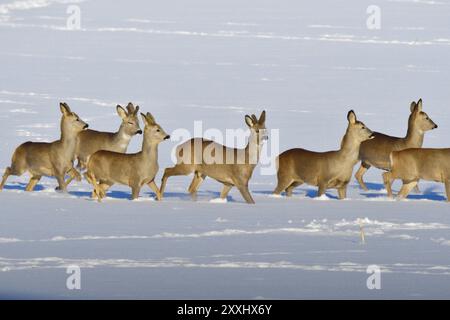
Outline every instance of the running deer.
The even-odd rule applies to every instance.
[[[398,151],[410,148],[421,148],[423,144],[425,131],[436,129],[438,127],[422,109],[422,98],[417,103],[413,101],[410,107],[411,114],[410,114],[408,122],[408,129],[406,137],[402,138],[394,137],[383,134],[382,133],[374,132],[374,139],[362,143],[359,157],[361,161],[361,165],[355,176],[358,182],[363,189],[367,191],[368,189],[363,180],[363,176],[371,166],[384,170],[389,170],[390,166],[389,154],[393,151]]]
[[[56,177],[59,185],[57,189],[62,191],[66,191],[67,185],[65,181],[65,175],[69,174],[72,179],[82,180],[80,174],[73,168],[73,164],[75,156],[77,135],[89,126],[80,119],[78,115],[71,111],[69,106],[65,103],[60,103],[60,109],[62,114],[61,125],[61,139],[51,143],[27,142],[19,146],[13,154],[11,166],[7,168],[3,176],[3,179],[0,185],[0,190],[3,189],[5,183],[10,175],[20,176],[27,171],[31,174],[31,179],[26,187],[26,191],[33,191],[42,176],[51,176]]]
[[[358,161],[359,150],[361,143],[373,137],[373,132],[365,126],[362,122],[358,121],[353,110],[348,113],[347,119],[349,123],[347,130],[342,140],[340,150],[327,152],[314,152],[302,149],[293,149],[286,151],[279,155],[278,160],[278,185],[274,191],[274,195],[280,195],[284,190],[290,198],[295,187],[299,186],[305,183],[314,186],[318,186],[318,197],[324,195],[327,189],[334,188],[338,190],[339,199],[346,199],[347,186],[351,178],[354,166]]]
[[[220,199],[225,200],[232,187],[236,186],[247,203],[255,203],[248,188],[248,183],[258,162],[261,149],[264,141],[268,139],[265,126],[266,112],[262,111],[259,120],[255,115],[249,116],[245,115],[245,121],[250,129],[250,136],[247,146],[243,149],[229,148],[215,142],[201,138],[194,138],[185,142],[177,147],[176,153],[177,159],[177,165],[171,168],[166,168],[162,179],[161,188],[161,194],[163,195],[167,180],[170,176],[188,175],[194,172],[194,177],[188,190],[194,200],[201,184],[207,176],[212,178],[223,184],[223,189],[220,195]]]
[[[101,150],[93,154],[89,159],[85,176],[88,182],[94,186],[93,197],[97,197],[100,202],[106,196],[106,192],[113,184],[117,183],[130,186],[132,190],[132,200],[137,199],[143,185],[146,184],[154,191],[158,200],[161,199],[160,192],[154,180],[159,169],[158,162],[158,146],[162,141],[170,138],[158,124],[149,112],[145,115],[141,113],[142,118],[145,125],[143,138],[142,151],[134,154],[125,154],[117,152]]]
[[[405,198],[417,184],[420,179],[444,183],[446,189],[447,201],[450,201],[450,149],[442,149],[413,148],[404,150],[392,152],[390,156],[390,171],[383,174],[383,178],[389,197],[392,197],[392,184],[395,179],[402,179],[403,185],[398,195],[399,200]]]
[[[137,134],[143,134],[139,124],[138,114],[139,110],[139,106],[134,107],[134,105],[130,102],[126,108],[127,111],[118,104],[116,108],[118,114],[122,120],[122,122],[118,131],[114,133],[110,132],[102,132],[91,130],[85,130],[78,135],[77,150],[78,168],[85,169],[90,156],[96,152],[102,150],[112,151],[121,153],[125,153],[132,137]]]

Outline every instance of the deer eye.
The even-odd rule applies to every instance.
[[[160,129],[157,129],[157,132],[160,132]]]

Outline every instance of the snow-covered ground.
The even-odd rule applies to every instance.
[[[337,148],[346,126],[346,113],[351,107],[371,129],[399,136],[405,134],[410,101],[423,97],[425,110],[440,127],[426,135],[425,147],[449,147],[450,119],[448,114],[450,62],[450,1],[384,0],[310,1],[228,0],[224,1],[68,0],[5,0],[0,3],[0,170],[8,166],[15,147],[26,140],[49,141],[59,138],[59,101],[66,101],[93,129],[114,130],[120,125],[114,106],[132,101],[151,113],[168,133],[182,127],[192,131],[196,120],[202,120],[204,129],[245,128],[244,115],[267,109],[267,127],[280,130],[280,151],[299,146],[319,151]],[[174,177],[169,180],[166,198],[161,202],[153,201],[151,190],[144,188],[139,201],[129,202],[130,189],[116,185],[102,204],[89,199],[91,188],[85,181],[71,185],[68,195],[54,192],[55,179],[43,179],[34,193],[23,192],[28,176],[10,178],[0,198],[0,298],[450,298],[450,217],[443,185],[421,181],[422,194],[412,194],[404,203],[387,200],[379,170],[371,169],[366,177],[372,191],[362,192],[354,180],[349,187],[349,200],[338,201],[333,190],[326,199],[314,200],[315,188],[300,186],[292,199],[270,197],[277,177],[262,175],[258,167],[250,184],[257,205],[246,205],[235,189],[226,203],[212,203],[222,186],[208,178],[202,186],[198,201],[192,202],[186,191],[191,177]],[[66,30],[67,8],[73,3],[81,9],[81,31]],[[66,267],[74,264],[81,268],[81,290],[66,289]],[[366,7],[374,4],[381,8],[381,30],[368,30]],[[381,290],[367,290],[367,266],[378,265],[381,269]],[[170,153],[177,141],[162,142],[159,155],[161,169],[171,165]],[[140,150],[141,137],[134,138],[128,151]],[[361,243],[361,227],[366,241]]]

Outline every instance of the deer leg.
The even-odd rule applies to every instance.
[[[77,163],[76,168],[80,170],[82,169],[81,161],[80,157],[75,158],[77,159]]]
[[[164,193],[167,181],[169,177],[174,176],[183,175],[187,175],[193,172],[193,167],[190,165],[180,164],[170,168],[166,168],[161,182],[161,186],[160,190],[161,194],[161,198],[162,198]]]
[[[131,200],[134,200],[139,198],[140,191],[141,187],[138,185],[134,185],[136,186],[131,186],[132,190]]]
[[[100,202],[106,195],[107,190],[112,186],[112,183],[110,184],[104,182],[100,183],[98,183],[96,178],[94,174],[89,172],[85,172],[84,176],[88,182],[92,185],[94,189],[92,192],[91,197],[92,199],[96,199]]]
[[[148,185],[153,191],[156,195],[156,198],[159,202],[161,199],[161,194],[159,189],[156,184],[154,180],[152,180],[152,181],[148,183]]]
[[[167,182],[167,180],[170,176],[171,169],[170,171],[168,170],[173,168],[166,168],[164,172],[163,179],[162,177],[160,190],[161,194],[161,198],[163,198],[164,194],[165,187]]]
[[[97,191],[100,196],[101,200],[102,199],[106,197],[106,194],[109,189],[113,184],[113,183],[100,182],[102,183],[98,184],[98,191]]]
[[[368,189],[363,179],[364,174],[369,170],[371,166],[363,161],[362,160],[360,168],[358,170],[355,175],[355,177],[363,190],[368,191]]]
[[[201,175],[197,172],[195,172],[193,178],[193,179],[189,187],[188,188],[188,192],[191,193],[192,193],[193,188],[194,189],[197,182],[200,176]]]
[[[253,198],[249,191],[248,186],[247,184],[237,184],[236,186],[245,200],[246,200],[246,202],[250,204],[254,204],[255,202],[253,199]]]
[[[278,176],[278,181],[277,186],[272,194],[279,195],[285,190],[293,183],[293,179],[291,177],[285,176],[279,173]]]
[[[338,198],[341,200],[346,199],[347,195],[347,183],[346,185],[337,189],[338,193]]]
[[[111,187],[112,184],[103,183],[97,184],[97,182],[91,195],[92,200],[97,198],[98,202],[101,202],[104,197],[105,199],[107,190]]]
[[[189,191],[191,194],[192,199],[195,200],[197,199],[197,193],[200,186],[206,177],[206,175],[202,175],[196,174],[194,177],[194,178],[189,189]]]
[[[398,193],[397,197],[399,200],[404,199],[406,198],[413,188],[417,185],[418,181],[414,181],[407,183],[406,184],[403,180],[403,185],[399,193]]]
[[[384,184],[388,194],[388,197],[391,198],[393,197],[392,186],[393,181],[394,181],[393,177],[392,172],[386,172],[384,173],[383,174],[383,178]]]
[[[318,187],[318,195],[316,196],[320,197],[324,195],[325,194],[326,194],[327,187],[326,184],[322,183],[320,183]]]
[[[78,158],[77,168],[80,170],[83,170],[87,168],[87,159],[79,157]]]
[[[3,190],[3,188],[8,178],[12,173],[12,171],[10,167],[7,167],[3,175],[2,181],[0,185],[0,190]]]
[[[450,202],[450,179],[447,179],[445,182],[446,193],[447,197],[447,202]]]
[[[94,190],[92,191],[91,198],[94,199],[96,198],[100,200],[98,186],[95,176],[90,172],[89,171],[85,173],[84,172],[84,176],[87,181],[93,186]]]
[[[11,167],[7,167],[4,173],[1,184],[0,185],[0,191],[2,190],[8,178],[12,175],[21,176],[26,170],[26,168],[17,166],[13,163]]]
[[[63,173],[59,173],[55,175],[58,182],[58,187],[54,189],[58,191],[66,192],[66,188],[65,179],[64,181],[65,174]]]
[[[72,182],[75,177],[76,176],[73,176],[69,171],[69,175],[70,175],[68,179],[67,179],[65,183],[66,187]]]
[[[72,179],[76,179],[78,182],[82,180],[81,175],[75,168],[71,168],[68,172]]]
[[[68,172],[69,176],[70,176],[68,180],[65,182],[66,188],[73,180],[74,179],[78,180],[76,181],[81,181],[81,175],[75,168],[71,168]]]
[[[303,182],[301,181],[297,181],[293,182],[287,189],[286,187],[286,193],[287,197],[291,197],[293,193],[293,190],[297,187],[303,184]]]
[[[229,193],[233,186],[234,185],[225,185],[225,183],[221,192],[220,197],[222,199],[226,199]]]
[[[36,185],[39,181],[41,178],[41,176],[35,175],[33,176],[32,176],[27,186],[26,187],[25,191],[33,191]]]
[[[418,183],[414,188],[414,192],[417,193],[421,193]]]
[[[189,194],[190,192],[191,198],[194,201],[198,200],[197,199],[197,190],[198,190],[197,186],[199,187],[201,183],[201,177],[198,177],[196,174],[193,178],[193,179],[189,188],[188,189]]]

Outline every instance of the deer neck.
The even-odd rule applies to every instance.
[[[132,137],[132,136],[126,133],[125,126],[126,125],[122,124],[119,129],[114,135],[114,139],[116,143],[120,145],[124,144],[128,145]]]
[[[77,141],[77,134],[71,131],[62,119],[61,126],[61,139],[60,137],[61,144],[64,150],[65,150],[70,154],[74,154],[75,152]]]
[[[361,142],[354,137],[347,131],[343,138],[341,145],[341,149],[338,151],[341,156],[346,160],[351,161],[349,162],[355,163],[358,161],[359,153]]]
[[[254,168],[258,163],[260,158],[260,154],[262,149],[262,145],[258,143],[257,135],[256,134],[252,132],[250,135],[249,140],[245,149],[245,155],[248,162],[248,164],[252,165]]]
[[[423,131],[416,126],[413,122],[409,122],[407,134],[405,138],[405,141],[408,147],[422,147],[424,140],[424,131]]]
[[[143,142],[141,155],[144,161],[147,162],[156,163],[158,158],[158,143],[150,139],[146,139],[144,135],[144,140]]]

